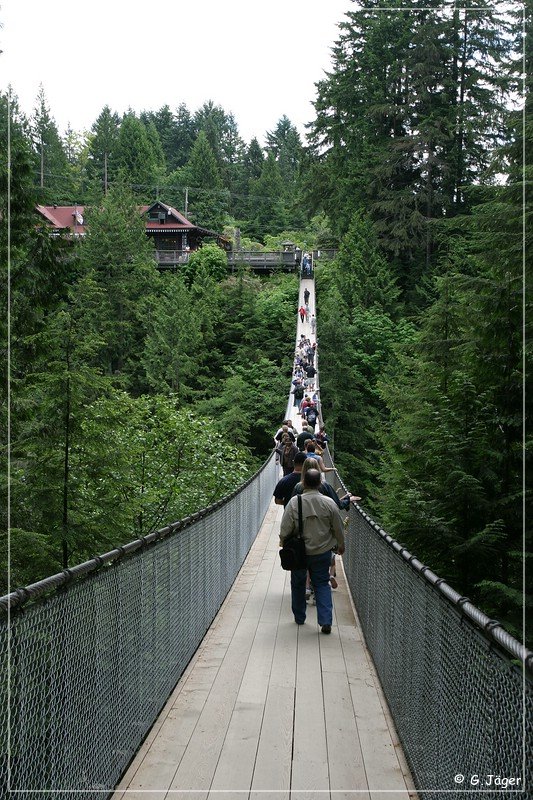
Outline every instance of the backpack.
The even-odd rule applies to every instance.
[[[312,424],[316,423],[317,417],[318,417],[316,408],[312,407],[308,409],[307,416],[307,420]]]
[[[300,385],[297,385],[293,391],[293,392],[295,399],[302,399],[304,395],[304,387]]]

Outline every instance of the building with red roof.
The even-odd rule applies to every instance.
[[[150,205],[141,206],[139,210],[146,218],[146,235],[154,241],[157,262],[161,268],[172,267],[185,262],[190,252],[198,249],[204,239],[212,239],[225,250],[231,250],[231,243],[229,239],[214,231],[195,225],[176,209],[157,200]],[[84,205],[64,206],[47,206],[37,205],[37,211],[49,227],[52,235],[62,235],[72,238],[82,237],[86,234],[85,209]]]

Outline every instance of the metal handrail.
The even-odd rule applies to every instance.
[[[492,619],[471,602],[468,597],[463,596],[452,587],[383,529],[366,513],[358,503],[352,503],[358,512],[396,555],[408,564],[419,576],[474,624],[481,633],[488,641],[495,642],[501,647],[513,658],[519,659],[533,676],[533,652],[527,648],[508,632],[499,621]],[[323,455],[325,463],[334,467],[337,480],[345,492],[349,493],[332,459],[327,444]]]
[[[228,495],[205,508],[149,534],[131,541],[126,544],[48,577],[25,587],[20,587],[8,594],[0,597],[0,611],[5,613],[19,609],[29,601],[38,599],[51,591],[65,586],[74,580],[95,572],[106,566],[119,561],[128,555],[142,548],[157,542],[184,529],[228,503],[258,477],[269,464],[272,457],[270,454],[260,468],[247,480]]]

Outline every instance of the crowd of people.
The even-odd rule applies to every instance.
[[[306,286],[303,295],[303,302],[298,310],[301,322],[309,324],[310,336],[301,333],[295,352],[291,394],[293,395],[298,423],[286,418],[274,436],[276,459],[283,471],[283,476],[278,482],[274,490],[275,503],[285,507],[280,529],[280,546],[289,537],[298,533],[298,495],[302,497],[302,520],[307,562],[307,569],[291,571],[291,606],[297,625],[304,624],[306,617],[306,604],[313,595],[316,602],[318,623],[323,633],[331,633],[333,607],[331,589],[337,588],[336,573],[336,553],[340,555],[344,552],[344,522],[340,512],[361,498],[348,493],[340,498],[330,484],[323,480],[324,475],[335,470],[325,465],[322,455],[328,441],[324,425],[320,424],[319,395],[317,384],[316,356],[317,348],[315,316],[310,313],[310,292]],[[301,431],[295,427],[301,422]]]

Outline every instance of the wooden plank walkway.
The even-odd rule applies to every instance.
[[[232,795],[258,800],[289,800],[290,795],[307,800],[339,799],[384,800],[392,792],[400,800],[415,796],[402,753],[354,614],[342,570],[338,569],[339,588],[334,593],[334,627],[331,635],[320,634],[314,605],[310,605],[305,626],[295,626],[290,607],[290,576],[279,567],[278,534],[283,508],[271,503],[260,532],[233,587],[201,645],[115,793],[114,800],[161,800],[167,796],[197,800]]]
[[[215,800],[225,796],[261,800],[386,800],[416,797],[409,772],[354,611],[339,558],[332,635],[320,634],[314,605],[309,605],[305,626],[295,625],[290,606],[290,575],[279,566],[278,548],[279,526],[284,508],[272,502],[256,540],[224,604],[159,717],[116,790],[113,800]],[[314,313],[314,281],[301,281],[300,304],[305,286],[311,291],[310,306]],[[298,333],[310,334],[310,324],[298,322]],[[292,417],[300,430],[299,417],[293,412]]]

